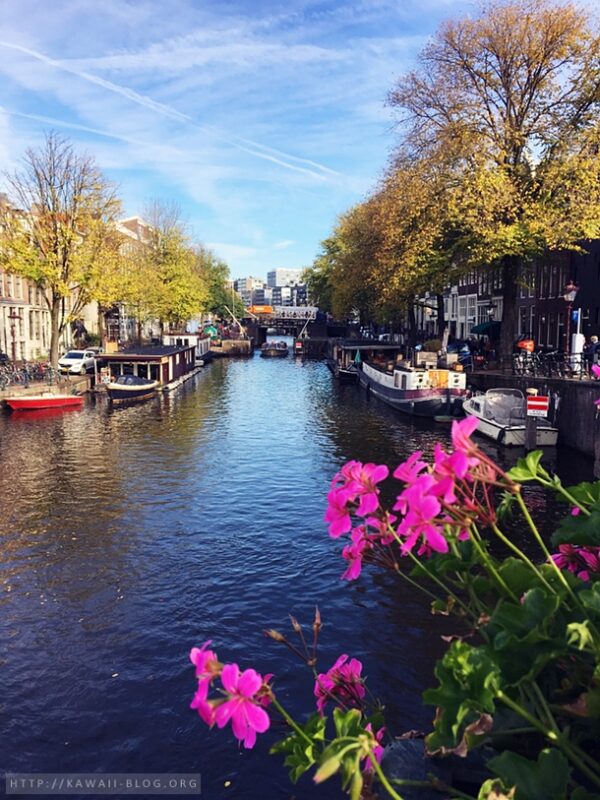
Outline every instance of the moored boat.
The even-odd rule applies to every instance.
[[[72,394],[68,395],[52,394],[51,393],[38,395],[25,395],[17,397],[11,397],[5,398],[5,402],[12,410],[19,411],[33,411],[43,409],[72,407],[82,405],[84,400],[83,395]]]
[[[106,387],[107,393],[112,402],[119,403],[149,398],[155,394],[158,386],[158,381],[144,378],[133,375],[120,375],[116,380],[107,384]]]
[[[289,350],[287,343],[283,341],[278,342],[268,341],[261,346],[260,353],[262,357],[287,357]]]
[[[481,434],[505,446],[525,446],[526,436],[526,399],[519,389],[503,388],[489,389],[484,395],[476,395],[463,402],[463,409],[466,415],[476,417],[479,423],[476,432]],[[536,447],[553,446],[557,445],[558,431],[546,418],[536,418]]]
[[[363,362],[359,370],[359,381],[362,386],[391,406],[398,410],[412,415],[428,417],[445,414],[457,414],[467,393],[465,373],[447,369],[432,369],[415,367],[402,363],[378,366],[372,363]]]

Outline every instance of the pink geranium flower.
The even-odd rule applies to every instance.
[[[369,539],[365,527],[359,526],[352,531],[351,538],[352,544],[345,547],[342,552],[343,558],[349,562],[349,566],[342,576],[342,579],[349,580],[355,580],[359,578],[362,568],[362,562],[365,552],[372,549],[373,546]]]
[[[348,508],[348,503],[351,497],[351,493],[346,489],[342,487],[332,490],[327,494],[328,506],[323,520],[329,523],[329,533],[331,537],[336,538],[350,531],[352,527],[350,512]]]
[[[421,459],[422,451],[415,451],[408,459],[397,467],[393,474],[395,478],[403,481],[408,484],[412,484],[427,467],[427,463]]]
[[[357,495],[360,499],[359,505],[356,513],[360,516],[365,516],[373,513],[379,508],[379,491],[376,487],[376,484],[386,479],[389,474],[389,470],[387,466],[370,463],[364,464],[357,463],[350,472],[352,481],[351,487],[356,489]]]
[[[596,546],[584,546],[565,544],[559,545],[559,552],[552,555],[552,559],[560,569],[566,569],[578,576],[581,580],[588,581],[590,577],[590,573],[600,573],[600,547]]]
[[[191,704],[191,708],[196,708],[201,717],[209,724],[208,719],[210,715],[209,709],[201,705],[201,701],[206,701],[208,693],[212,680],[220,675],[221,665],[215,652],[206,648],[212,643],[209,639],[199,648],[193,647],[190,652],[190,661],[196,666],[196,676],[199,681],[198,687]]]
[[[472,417],[466,417],[462,420],[453,422],[451,432],[452,442],[455,450],[460,451],[466,454],[470,454],[477,449],[471,440],[470,437],[478,426],[478,419]]]
[[[365,525],[369,528],[374,529],[378,535],[378,542],[384,546],[392,544],[395,540],[393,533],[390,529],[393,524],[397,520],[396,516],[388,512],[386,512],[378,517],[367,517],[365,520]]]
[[[373,735],[377,743],[372,750],[374,756],[378,763],[381,763],[385,747],[381,743],[385,733],[385,727],[381,727],[376,733],[374,733],[370,722],[365,728],[365,730]],[[373,765],[370,758],[367,756],[364,760],[363,772],[367,773],[373,771]]]
[[[429,492],[435,487],[436,482],[432,475],[424,473],[398,497],[397,502],[394,508],[403,511],[404,516],[397,528],[397,534],[405,539],[402,548],[403,553],[411,552],[420,538],[425,546],[424,552],[435,551],[444,553],[448,551],[448,543],[443,532],[444,527],[443,522],[437,519],[443,509],[439,499]]]
[[[270,727],[270,719],[265,710],[259,705],[256,696],[263,685],[263,680],[260,674],[253,669],[248,669],[240,673],[238,665],[234,663],[225,665],[222,670],[221,681],[229,698],[215,707],[214,718],[218,727],[222,728],[231,720],[234,736],[248,749],[252,748],[256,741],[256,734],[265,732]]]
[[[318,711],[322,714],[326,703],[331,700],[337,700],[344,706],[357,706],[365,695],[365,690],[361,676],[362,663],[354,658],[348,661],[348,655],[342,654],[328,671],[317,676],[314,688],[314,693],[317,700],[316,704]]]

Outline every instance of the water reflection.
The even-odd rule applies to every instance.
[[[113,409],[102,401],[89,402],[81,412],[22,419],[7,415],[0,417],[0,529],[2,546],[0,635],[4,684],[0,749],[6,769],[14,771],[202,771],[206,797],[226,797],[225,780],[235,798],[288,797],[292,793],[279,761],[267,758],[268,736],[257,745],[263,757],[238,751],[229,732],[207,732],[188,709],[194,678],[186,658],[190,646],[211,637],[220,656],[275,673],[281,698],[293,709],[311,701],[311,686],[284,652],[262,638],[262,628],[286,626],[288,611],[309,622],[318,602],[324,617],[321,666],[326,669],[343,650],[362,659],[372,684],[387,699],[394,732],[428,726],[432,711],[421,706],[419,694],[429,678],[444,625],[411,590],[369,570],[359,584],[349,586],[338,579],[343,569],[338,544],[327,538],[322,519],[325,495],[332,475],[349,458],[397,464],[417,446],[429,451],[436,440],[448,441],[449,431],[422,421],[405,419],[352,386],[336,386],[323,363],[258,358],[217,362],[174,393],[134,406]],[[556,466],[574,480],[592,475],[590,462],[560,452]],[[336,797],[332,785],[316,790],[307,781],[294,791],[297,797]],[[534,490],[529,501],[548,521],[560,511]],[[500,453],[505,464],[517,454]]]

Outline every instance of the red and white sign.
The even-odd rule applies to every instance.
[[[540,417],[547,417],[549,408],[549,396],[527,396],[527,416]]]

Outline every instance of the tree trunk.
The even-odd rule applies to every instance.
[[[97,321],[101,347],[104,349],[106,344],[106,328],[105,307],[98,303],[98,308]]]
[[[500,333],[500,358],[511,360],[513,344],[517,334],[518,326],[518,318],[517,295],[518,289],[517,280],[520,266],[518,258],[511,256],[505,258],[503,262],[503,309]]]
[[[61,297],[53,298],[50,310],[51,318],[51,330],[49,361],[54,369],[58,369],[59,349],[59,344],[61,329]]]

